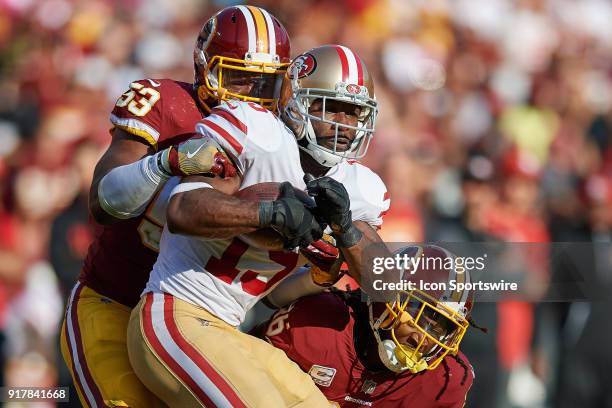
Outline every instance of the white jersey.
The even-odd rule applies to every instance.
[[[266,295],[284,278],[308,262],[296,251],[268,251],[249,246],[237,237],[233,239],[215,240],[172,234],[165,227],[161,239],[160,253],[144,292],[164,292],[188,302],[204,308],[233,326],[238,326],[244,319],[246,312],[260,299]],[[253,103],[232,101],[212,110],[211,114],[197,125],[197,131],[218,141],[232,158],[243,177],[240,189],[263,182],[289,182],[297,188],[304,189],[303,172],[300,163],[299,150],[294,136],[281,120],[270,112]],[[379,227],[390,202],[386,189],[381,179],[366,167],[352,161],[342,163],[331,169],[328,175],[344,184],[350,196],[353,219],[365,221],[375,227]]]

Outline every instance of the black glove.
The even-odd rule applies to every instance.
[[[322,237],[324,225],[319,223],[310,209],[306,208],[304,204],[295,195],[293,187],[290,183],[286,182],[281,184],[278,199],[272,202],[261,202],[259,205],[259,219],[261,228],[270,227],[274,229],[285,238],[285,249],[292,249],[298,246],[305,247],[311,243],[318,240]]]
[[[308,193],[314,198],[317,205],[316,214],[320,221],[323,221],[329,224],[337,241],[338,247],[350,247],[356,244],[361,239],[362,235],[361,231],[354,226],[350,209],[350,199],[348,193],[343,185],[339,182],[327,176],[315,179],[310,174],[306,174],[304,178]]]

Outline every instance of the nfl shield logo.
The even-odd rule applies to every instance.
[[[374,391],[377,385],[377,383],[371,380],[366,380],[363,385],[361,389],[362,392],[366,394],[372,394]]]

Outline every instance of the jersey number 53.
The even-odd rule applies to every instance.
[[[132,82],[130,85],[130,90],[127,91],[120,96],[116,103],[117,107],[127,107],[128,111],[136,116],[145,116],[150,111],[153,106],[160,98],[160,94],[157,90],[150,88],[146,88],[144,85],[137,82]]]

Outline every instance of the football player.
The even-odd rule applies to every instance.
[[[254,103],[228,101],[197,125],[199,132],[216,140],[236,165],[239,176],[228,180],[187,177],[170,192],[166,226],[162,235],[160,253],[140,303],[133,311],[128,330],[128,348],[131,362],[139,378],[167,404],[175,406],[326,407],[330,404],[307,375],[280,350],[237,329],[249,309],[287,276],[295,272],[308,261],[294,247],[306,247],[322,235],[320,222],[331,223],[338,247],[350,251],[375,235],[390,202],[385,186],[379,177],[356,160],[364,154],[374,129],[376,106],[372,79],[363,61],[347,47],[331,45],[318,47],[299,57],[282,83],[286,93],[285,106],[300,104],[311,136],[297,135],[278,117]],[[266,227],[273,227],[285,240],[288,251],[264,249],[247,243],[239,236]],[[231,195],[239,190],[262,182],[284,182],[275,201],[247,201]],[[328,205],[328,210],[311,210],[296,198],[293,188],[305,189],[305,170],[321,178],[310,180],[308,185],[319,206]],[[296,283],[316,286],[308,274],[302,273]],[[296,138],[310,140],[310,144],[299,145]]]
[[[224,9],[208,20],[199,34],[194,51],[195,80],[194,84],[165,79],[146,79],[133,82],[130,87],[117,101],[110,118],[113,124],[111,145],[97,165],[90,193],[90,209],[97,223],[94,242],[89,249],[82,273],[69,298],[61,339],[62,353],[71,371],[82,404],[87,407],[119,406],[152,407],[162,404],[137,379],[129,363],[126,344],[126,334],[130,311],[137,304],[157,255],[167,200],[159,190],[172,175],[209,174],[233,176],[233,167],[211,138],[202,137],[192,138],[196,123],[214,110],[221,101],[232,99],[255,102],[268,108],[275,107],[282,76],[289,62],[290,44],[287,32],[278,20],[263,9],[250,6],[237,6]]]
[[[473,368],[458,348],[469,324],[469,317],[473,302],[473,293],[469,291],[449,291],[421,291],[401,292],[392,303],[364,302],[360,292],[330,292],[305,297],[278,311],[259,333],[275,346],[281,349],[306,372],[310,375],[328,399],[343,407],[378,406],[388,408],[400,407],[428,408],[460,408],[464,406],[467,393],[474,379]],[[469,270],[461,273],[454,270],[419,267],[407,280],[448,283],[450,278],[469,283]],[[448,251],[435,245],[405,247],[396,253],[403,255],[444,260],[455,256]]]

